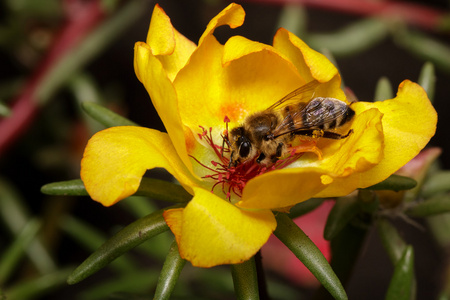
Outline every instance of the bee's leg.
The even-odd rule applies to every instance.
[[[227,144],[228,150],[228,152],[230,148],[231,150],[231,142],[229,141],[228,132],[228,123],[227,125],[227,129],[221,135],[221,136],[223,140],[221,150],[221,155],[222,159],[224,157],[223,155],[225,147],[225,143]]]
[[[237,166],[235,165],[237,165],[239,161],[234,159],[234,157],[235,151],[232,151],[230,156],[228,168],[235,167]]]
[[[277,146],[276,151],[276,153],[275,154],[271,156],[271,162],[274,163],[278,160],[279,160],[283,153],[284,145],[285,144],[280,142]]]
[[[353,129],[351,129],[346,133],[348,134],[343,135],[335,132],[327,131],[322,131],[322,133],[321,137],[323,137],[329,139],[337,139],[335,140],[347,138],[349,135],[353,133]]]
[[[316,141],[305,141],[300,144],[301,145],[294,146],[287,148],[288,151],[293,154],[297,154],[301,153],[310,152],[315,153],[318,157],[319,160],[321,160],[323,156],[322,157],[322,152],[316,145]]]
[[[351,129],[346,133],[348,134],[343,135],[340,137],[341,139],[346,138],[354,132],[353,129]]]
[[[264,153],[261,153],[256,160],[257,163],[260,164],[261,164],[261,162],[265,160],[266,157]]]
[[[341,134],[336,132],[328,131],[320,129],[306,129],[302,130],[298,130],[294,132],[295,135],[299,135],[308,136],[314,138],[319,138],[321,137],[329,139],[337,139],[335,140],[346,138],[351,134],[353,133],[353,129],[351,129],[344,135]]]

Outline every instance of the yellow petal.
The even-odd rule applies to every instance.
[[[157,4],[154,8],[148,33],[146,42],[150,47],[152,54],[158,57],[167,73],[167,75],[172,82],[180,69],[185,65],[193,51],[196,49],[196,45],[177,31],[172,25],[169,17],[165,13],[161,7]]]
[[[325,82],[329,81],[338,74],[337,68],[322,54],[313,50],[305,43],[295,35],[283,28],[280,28],[275,35],[273,43],[274,47],[289,58],[299,70],[299,73],[310,75],[306,79],[309,81],[315,79],[321,82]]]
[[[354,188],[362,188],[370,186],[384,180],[417,155],[426,145],[435,132],[437,120],[437,115],[424,90],[418,85],[408,80],[406,80],[400,84],[397,96],[393,99],[380,102],[371,103],[367,102],[358,102],[351,106],[357,111],[357,113],[374,108],[378,109],[383,114],[382,123],[384,142],[383,159],[372,168],[362,172],[357,172],[345,178],[335,179],[323,192],[319,193],[318,197],[338,196],[350,193]]]
[[[269,172],[263,175],[256,177],[248,182],[244,189],[242,200],[236,204],[238,207],[257,209],[274,209],[288,207],[311,198],[326,187],[321,178],[326,172],[316,168],[290,168]]]
[[[146,42],[152,50],[152,55],[169,55],[173,53],[176,44],[174,34],[174,29],[169,18],[161,7],[157,4],[156,4],[153,11],[149,28]]]
[[[255,112],[265,110],[277,101],[292,91],[307,83],[297,71],[294,65],[283,55],[270,45],[266,45],[258,42],[252,41],[240,36],[233,36],[224,45],[222,62],[223,66],[224,77],[229,81],[229,89],[235,94],[227,98],[232,101],[236,99],[240,100],[244,99],[248,106],[247,110]],[[240,123],[247,114],[242,115],[234,113],[229,116],[231,120]],[[229,111],[234,107],[243,107],[237,103],[228,103]]]
[[[261,51],[256,47],[256,51],[227,63],[224,67],[222,63],[223,46],[213,39],[209,39],[202,44],[193,54],[189,63],[179,74],[174,83],[179,97],[179,108],[183,123],[192,129],[196,129],[200,125],[217,129],[223,131],[225,125],[223,121],[226,115],[231,119],[230,127],[243,121],[249,113],[264,110],[290,92],[302,85],[301,79],[296,71],[289,62],[273,51]],[[201,119],[208,123],[199,124]]]
[[[211,161],[215,157],[203,157],[204,148],[191,140],[201,132],[200,126],[213,128],[212,134],[216,143],[221,145],[222,139],[220,135],[226,127],[224,120],[226,116],[231,120],[228,128],[233,128],[243,121],[251,113],[264,110],[284,96],[302,84],[301,78],[294,67],[270,46],[266,46],[238,37],[233,37],[223,46],[212,37],[205,40],[192,55],[188,64],[180,72],[174,82],[177,91],[180,114],[184,125],[191,129],[194,133],[185,131],[185,140],[190,141],[189,153],[204,163]]]
[[[234,3],[232,3],[223,10],[209,22],[206,29],[202,35],[199,41],[199,47],[205,39],[212,37],[213,33],[216,28],[227,24],[231,28],[235,28],[240,26],[243,24],[245,16],[245,12],[241,6]]]
[[[332,196],[340,196],[348,194],[359,187],[360,182],[359,180],[360,174],[369,170],[379,163],[383,159],[384,147],[384,138],[382,125],[381,121],[383,116],[377,109],[373,108],[366,111],[357,111],[351,126],[354,132],[347,138],[340,140],[329,140],[323,139],[319,141],[318,146],[322,150],[323,160],[317,160],[316,155],[306,154],[301,163],[301,168],[308,167],[313,167],[320,168],[328,174],[322,178],[323,182],[329,185],[316,196],[323,197],[323,195]],[[328,193],[331,190],[333,194]],[[349,131],[349,128],[344,129]]]
[[[318,145],[322,151],[323,157],[321,161],[314,158],[314,165],[319,166],[335,176],[345,177],[355,172],[362,172],[367,170],[378,164],[383,157],[384,144],[384,140],[382,124],[382,115],[377,109],[373,108],[360,112],[357,110],[353,121],[350,126],[353,132],[349,137],[341,140],[321,140]]]
[[[186,166],[191,170],[192,168],[187,152],[184,134],[185,129],[182,124],[178,109],[177,99],[177,95],[173,85],[167,76],[163,66],[159,60],[153,55],[148,45],[142,42],[138,42],[135,46],[134,65],[136,74],[138,78],[144,85],[151,98],[152,102],[160,117],[166,129],[179,156]]]
[[[95,134],[89,141],[86,147],[81,164],[81,177],[86,188],[92,199],[101,203],[105,206],[110,206],[122,199],[135,193],[146,170],[160,167],[165,169],[173,175],[189,192],[193,193],[191,187],[196,185],[197,183],[178,156],[167,134],[147,128],[130,126],[108,128]]]
[[[198,48],[192,55],[188,64],[181,70],[174,83],[179,97],[179,106],[182,116],[183,124],[196,131],[199,125],[216,129],[217,133],[223,131],[225,125],[223,121],[225,116],[230,117],[232,126],[242,121],[249,112],[266,108],[288,93],[303,84],[300,77],[291,63],[285,59],[270,46],[250,41],[241,37],[231,37],[224,46],[217,41],[213,34],[216,28],[223,25],[229,25],[232,29],[243,24],[245,14],[241,6],[235,4],[231,4],[214,18],[210,22],[200,40]],[[206,120],[201,125],[200,120]]]
[[[314,79],[327,84],[321,85],[315,96],[320,96],[333,97],[338,99],[345,100],[345,96],[343,92],[340,88],[341,80],[337,68],[322,54],[312,49],[305,43],[295,35],[283,28],[280,28],[277,32],[274,38],[273,44],[276,49],[290,60],[295,66],[306,82],[310,82]]]
[[[184,209],[169,210],[164,213],[164,218],[174,234],[178,244],[181,257],[190,261],[196,267],[210,267],[223,264],[236,264],[247,260],[253,256],[262,246],[276,227],[276,221],[271,211],[267,210],[253,211],[242,210],[206,190],[195,188],[195,196]]]

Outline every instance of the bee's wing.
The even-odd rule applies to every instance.
[[[318,80],[313,80],[288,94],[270,106],[267,110],[276,110],[281,109],[286,106],[293,102],[297,103],[298,102],[306,102],[312,99],[319,84]]]
[[[340,109],[336,109],[333,105],[332,109],[327,107],[322,102],[327,100],[327,98],[316,98],[315,101],[303,105],[299,102],[300,109],[286,114],[284,118],[273,132],[275,137],[290,133],[300,133],[309,129],[322,128],[323,125],[328,124],[334,124],[337,122],[347,113],[346,104],[342,103]],[[337,101],[341,102],[340,100],[335,99],[332,101]]]

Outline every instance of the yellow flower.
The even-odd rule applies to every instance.
[[[146,42],[136,42],[134,64],[138,79],[143,83],[166,128],[167,133],[140,127],[113,127],[94,134],[87,145],[82,162],[81,176],[87,190],[93,199],[107,206],[135,193],[146,170],[154,168],[163,168],[170,172],[191,195],[192,199],[185,208],[165,211],[164,217],[179,245],[180,255],[195,266],[209,267],[221,264],[233,264],[247,260],[259,250],[277,226],[272,210],[287,208],[313,197],[343,196],[358,188],[368,187],[385,179],[419,153],[435,132],[437,116],[423,89],[415,83],[406,80],[400,84],[397,96],[393,99],[375,103],[359,102],[350,104],[356,115],[348,125],[354,132],[344,140],[317,139],[317,147],[322,155],[321,160],[316,153],[303,153],[283,159],[271,167],[264,167],[253,161],[250,168],[228,165],[229,152],[221,153],[224,130],[240,126],[247,115],[264,110],[290,92],[314,80],[320,83],[313,96],[333,97],[348,103],[345,94],[340,88],[341,80],[337,69],[321,54],[311,49],[296,36],[284,29],[277,30],[272,46],[255,42],[240,36],[233,36],[222,46],[212,34],[217,27],[224,25],[234,28],[242,25],[245,14],[241,6],[232,3],[209,23],[197,46],[174,29],[168,17],[157,4],[154,10]]]

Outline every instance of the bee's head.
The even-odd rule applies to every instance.
[[[230,131],[230,143],[231,147],[230,166],[236,166],[239,162],[244,162],[254,157],[254,153],[253,148],[249,133],[241,126],[237,127]]]

